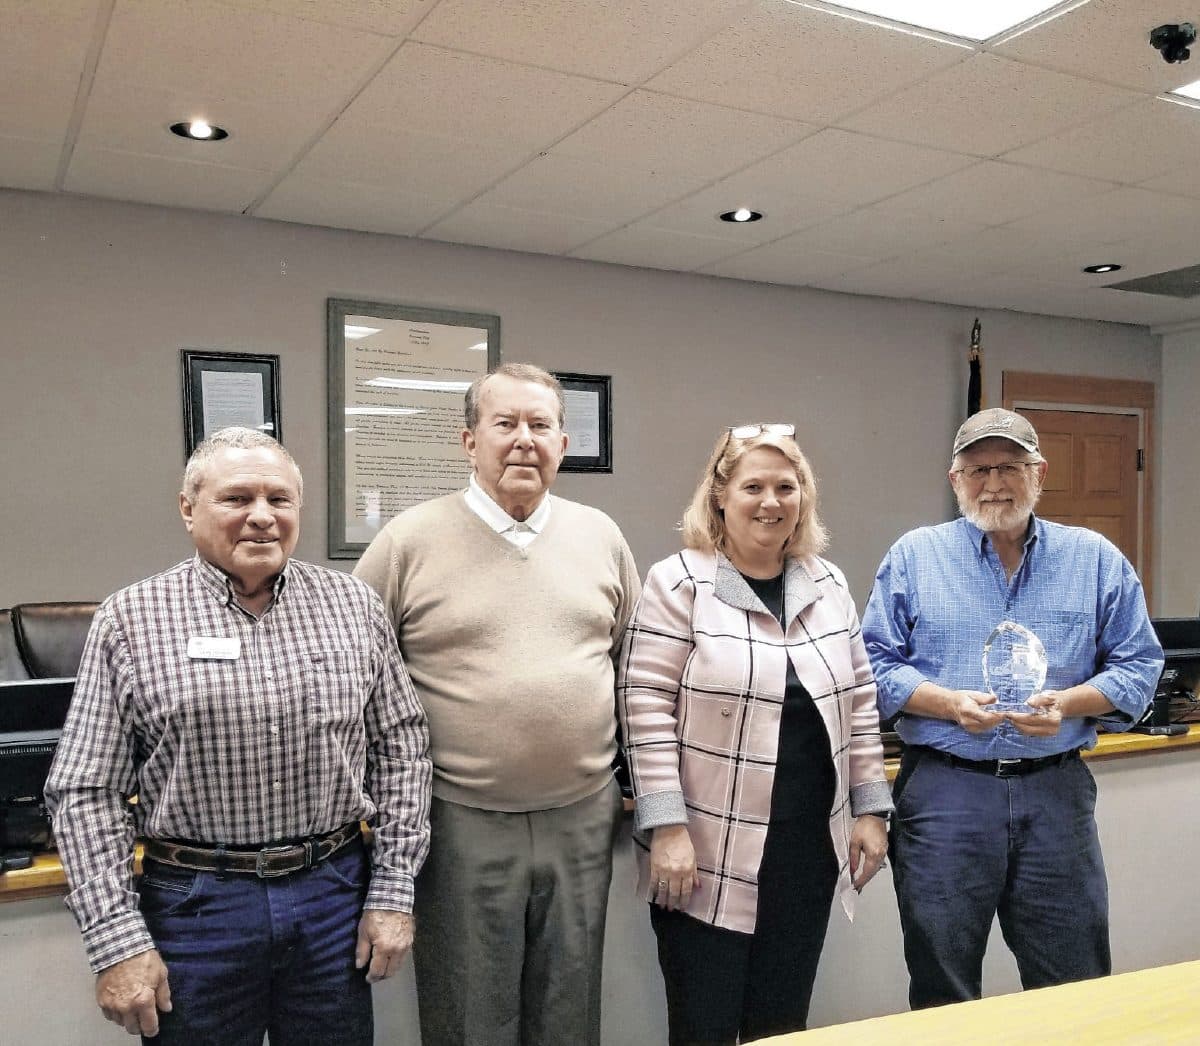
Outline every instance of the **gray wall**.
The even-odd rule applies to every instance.
[[[0,607],[23,600],[94,598],[175,562],[190,551],[175,505],[183,454],[179,351],[184,347],[280,354],[283,435],[305,472],[308,496],[298,556],[323,562],[325,543],[325,299],[336,296],[453,307],[500,314],[504,357],[533,360],[554,369],[613,375],[615,474],[562,476],[557,491],[604,508],[622,524],[642,568],[676,549],[675,525],[716,436],[724,424],[748,420],[794,420],[820,480],[834,557],[863,601],[880,558],[895,536],[915,524],[945,518],[952,508],[945,478],[949,442],[964,410],[966,379],[965,348],[975,311],[949,306],[835,294],[198,213],[10,191],[0,193],[0,329],[3,333],[0,411],[5,499],[0,500]],[[1143,328],[982,311],[988,398],[999,404],[1002,369],[1055,371],[1159,381],[1159,342]],[[1163,564],[1171,569],[1176,552],[1166,547]]]
[[[857,297],[114,203],[0,191],[0,438],[5,446],[0,505],[0,607],[24,600],[96,598],[182,558],[190,549],[175,507],[182,457],[179,349],[184,347],[280,354],[284,437],[306,473],[308,496],[299,556],[321,562],[325,546],[325,298],[335,295],[500,313],[504,355],[560,369],[613,375],[615,474],[561,477],[558,492],[600,506],[620,521],[643,568],[677,547],[673,527],[719,429],[733,421],[794,419],[823,486],[832,550],[862,601],[881,555],[901,531],[951,511],[944,475],[948,443],[964,409],[966,342],[975,311],[947,306]],[[1196,833],[1178,833],[1175,810],[1195,810],[1200,797],[1199,756],[1184,754],[1100,766],[1102,825],[1113,884],[1115,956],[1120,970],[1195,957],[1198,938],[1190,875],[1170,872],[1200,862]],[[93,1014],[89,980],[72,923],[57,901],[0,905],[0,1011],[8,1040],[66,1044],[128,1040]],[[998,404],[1002,369],[1082,373],[1160,382],[1159,340],[1140,328],[983,311],[987,396]],[[1179,516],[1158,528],[1159,559],[1171,612],[1194,610],[1197,591],[1194,464],[1200,348],[1195,335],[1171,341],[1163,393],[1160,501]],[[905,985],[891,885],[885,875],[868,890],[854,927],[835,916],[814,1002],[813,1022],[823,1024],[904,1008]],[[621,847],[614,886],[607,966],[606,1046],[663,1042],[662,990],[642,906],[633,900],[629,851]],[[403,978],[379,991],[381,1042],[413,1043],[411,983]],[[999,949],[988,961],[988,991],[1016,987],[1012,965]]]

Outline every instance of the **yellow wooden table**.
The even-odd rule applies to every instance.
[[[925,1046],[1056,1046],[1164,1046],[1200,1043],[1200,960],[1083,982],[855,1022],[760,1040],[759,1046]]]

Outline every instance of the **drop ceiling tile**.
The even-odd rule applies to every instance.
[[[626,84],[637,84],[739,16],[740,11],[752,5],[746,0],[605,0],[604,4],[590,0],[442,0],[413,33],[415,40]]]
[[[1064,268],[1064,245],[1059,239],[1046,237],[1037,229],[1019,231],[1007,226],[989,228],[956,237],[936,245],[898,256],[896,260],[901,264],[913,265],[925,272],[936,266],[959,277],[972,278],[1001,272],[1026,269],[1034,264],[1051,263],[1060,273],[1069,271],[1069,267]]]
[[[284,179],[252,213],[258,217],[308,224],[406,236],[413,236],[455,207],[458,202],[410,192],[395,188],[303,178],[293,175]]]
[[[62,146],[54,142],[36,141],[0,136],[0,186],[14,188],[47,191],[53,189]]]
[[[1049,138],[1007,153],[1003,158],[1008,161],[1106,179],[1127,184],[1138,183],[1186,165],[1200,166],[1200,110],[1157,99],[1145,99],[1130,107],[1102,115],[1077,127],[1065,129]]]
[[[969,52],[958,46],[898,32],[885,31],[865,23],[786,3],[759,3],[739,20],[647,82],[648,89],[745,110],[799,120],[830,122],[944,68],[960,62]]]
[[[552,153],[609,162],[614,166],[637,170],[666,171],[704,180],[720,178],[815,131],[810,125],[637,90],[553,147]]]
[[[569,216],[521,209],[476,201],[454,212],[425,231],[422,238],[492,247],[502,249],[562,255],[575,246],[597,237],[612,228],[612,223],[588,221]]]
[[[866,260],[880,260],[982,231],[985,227],[979,224],[910,212],[886,211],[875,205],[809,228],[796,235],[804,238],[813,248],[860,257]]]
[[[645,267],[688,272],[735,252],[728,241],[714,237],[698,236],[655,227],[643,221],[612,232],[571,251],[570,256],[639,267]]]
[[[63,188],[69,192],[160,205],[241,213],[269,182],[269,175],[258,172],[97,148],[78,147],[74,152]]]
[[[79,144],[244,169],[277,170],[287,167],[324,125],[326,117],[311,111],[298,111],[283,121],[275,108],[254,105],[243,101],[213,99],[206,104],[187,94],[126,84],[112,84],[91,93],[79,131]],[[173,123],[200,118],[229,131],[229,137],[220,141],[194,141],[176,136],[168,130]]]
[[[1148,43],[1149,30],[1159,24],[1179,22],[1187,17],[1177,0],[1090,0],[1080,7],[994,48],[995,53],[1075,75],[1094,78],[1148,92],[1159,92],[1172,89],[1194,79],[1184,65],[1166,63]]]
[[[395,42],[374,34],[263,12],[248,11],[211,0],[117,0],[96,73],[95,85],[100,91],[124,83],[192,95],[203,104],[225,99],[278,107],[278,118],[284,120],[297,111],[314,109],[333,114],[372,68],[395,47]]]
[[[863,259],[848,255],[812,249],[801,234],[795,234],[702,267],[700,271],[709,274],[756,281],[797,286],[806,284],[817,278],[829,276],[863,264]]]
[[[531,146],[517,141],[458,139],[418,133],[396,128],[385,132],[368,128],[354,128],[339,122],[325,134],[296,166],[293,173],[304,177],[381,186],[398,186],[405,191],[444,198],[464,199],[479,193],[504,177],[531,157]]]
[[[854,205],[867,204],[977,162],[973,158],[831,128],[826,128],[777,153],[751,165],[728,180],[747,191],[757,187],[768,192],[789,192]]]
[[[1195,166],[1188,165],[1174,170],[1138,184],[1138,187],[1153,191],[1200,198],[1200,177]]]
[[[371,126],[384,133],[395,127],[458,138],[514,138],[541,146],[548,145],[607,108],[627,92],[622,86],[485,57],[407,42],[338,119],[354,126]]]
[[[838,123],[842,127],[957,152],[992,157],[1037,140],[1073,124],[1138,100],[1132,92],[1012,61],[981,52]]]
[[[752,179],[735,175],[665,207],[652,215],[651,221],[657,227],[729,240],[736,245],[758,244],[776,240],[789,233],[848,212],[851,205],[817,199],[792,192],[776,190],[756,190]],[[763,214],[763,220],[751,223],[730,223],[719,220],[718,215],[744,205]]]
[[[57,0],[53,3],[5,0],[0,5],[0,135],[61,143],[66,133],[79,83],[80,75],[94,28],[97,6],[95,0]]]
[[[554,154],[540,154],[480,197],[480,202],[495,203],[538,211],[547,211],[618,224],[629,222],[701,187],[702,182],[677,175],[615,170],[611,164],[592,159],[582,159]]]
[[[898,194],[878,205],[881,210],[899,209],[920,212],[987,225],[1000,225],[1080,197],[1108,191],[1114,187],[1112,183],[992,161],[985,161],[913,189]]]
[[[345,0],[222,0],[230,5],[250,10],[270,12],[324,24],[366,31],[394,37],[404,35],[436,4],[438,0],[355,0],[349,3]]]
[[[1010,223],[1007,227],[1016,231],[1039,235],[1051,241],[1057,240],[1068,245],[1086,240],[1104,243],[1157,235],[1172,236],[1189,234],[1200,239],[1200,209],[1191,199],[1122,186],[1110,192],[1077,199],[1048,211]]]

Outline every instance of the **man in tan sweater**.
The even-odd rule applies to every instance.
[[[423,1046],[598,1046],[600,1039],[600,978],[612,849],[622,803],[611,770],[615,748],[613,659],[640,588],[634,560],[617,526],[603,512],[549,495],[567,444],[562,391],[553,375],[530,365],[506,364],[470,386],[462,444],[474,470],[467,490],[418,505],[392,520],[370,545],[354,572],[381,595],[395,625],[403,657],[428,717],[434,770],[431,853],[417,881],[415,962]]]

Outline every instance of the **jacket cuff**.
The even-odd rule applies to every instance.
[[[889,785],[885,780],[852,786],[850,791],[851,812],[856,817],[869,814],[884,816],[891,814],[894,809]]]
[[[682,791],[665,791],[646,794],[636,797],[635,826],[639,831],[648,831],[659,826],[685,824],[689,821]]]

